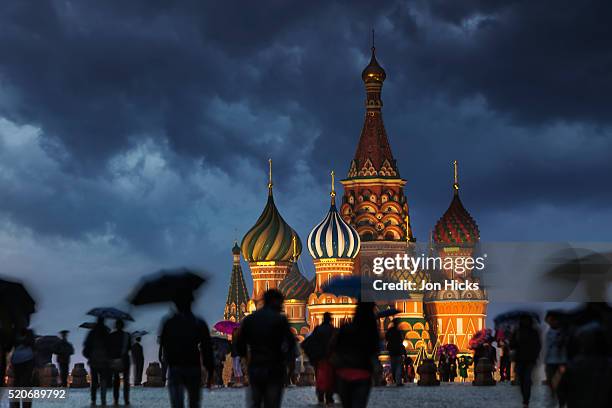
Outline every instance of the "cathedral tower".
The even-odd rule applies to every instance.
[[[302,245],[298,235],[283,219],[275,205],[273,194],[272,171],[272,162],[270,158],[269,165],[268,197],[266,206],[254,226],[247,232],[242,241],[241,248],[244,259],[248,262],[253,280],[253,290],[252,299],[258,308],[263,304],[263,292],[269,289],[278,288],[279,283],[284,279],[293,264],[293,260],[301,255]]]
[[[354,274],[355,258],[358,254],[360,249],[360,237],[356,230],[344,221],[337,211],[335,199],[334,173],[332,170],[331,197],[331,206],[326,216],[311,232],[308,237],[308,249],[314,260],[315,272],[315,285],[314,292],[308,298],[309,321],[311,330],[321,323],[325,312],[331,313],[333,325],[337,327],[354,316],[355,299],[344,296],[338,297],[329,293],[323,293],[321,289],[323,285],[335,278],[345,277]]]
[[[392,152],[383,121],[381,91],[387,74],[376,59],[376,49],[372,46],[370,62],[361,73],[366,95],[364,123],[354,158],[351,162],[347,178],[341,181],[344,187],[344,193],[341,209],[341,216],[359,233],[362,243],[356,273],[370,276],[374,258],[384,256],[393,257],[407,253],[411,256],[415,250],[407,200],[404,191],[406,180],[402,179]],[[410,350],[428,346],[421,337],[422,332],[426,338],[428,327],[425,320],[421,293],[413,292],[410,299],[399,299],[392,303],[401,313],[397,316],[402,322],[401,327],[406,336],[410,336],[407,346]],[[389,272],[388,277],[398,281],[403,279],[416,282],[419,288],[422,280],[427,278],[425,271],[418,271],[413,275],[406,271],[398,270]]]
[[[226,304],[224,312],[224,319],[236,322],[240,322],[247,312],[249,297],[244,279],[240,261],[240,248],[236,241],[232,249],[233,261],[232,271]]]
[[[461,352],[467,352],[469,347],[469,340],[475,332],[485,327],[487,302],[486,293],[482,288],[478,290],[445,290],[428,292],[425,297],[426,314],[431,326],[432,332],[439,344],[445,344],[452,343],[457,345]],[[463,205],[459,196],[458,168],[457,161],[453,161],[454,176],[453,191],[453,197],[448,209],[435,225],[433,235],[433,254],[443,259],[458,259],[477,256],[475,250],[480,238],[478,226],[475,221]],[[442,282],[451,279],[461,282],[467,281],[478,282],[471,269],[457,266],[449,267],[449,263],[438,270],[431,272],[433,280]],[[452,262],[452,266],[462,263]]]

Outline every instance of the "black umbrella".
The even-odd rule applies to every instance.
[[[87,314],[92,316],[104,318],[126,320],[132,321],[134,320],[131,315],[118,309],[111,307],[101,307],[95,308],[90,310]]]
[[[134,331],[132,334],[132,338],[136,338],[144,336],[148,334],[148,331],[144,330],[140,330],[142,331]]]
[[[58,336],[48,335],[44,335],[46,336],[41,336],[36,338],[35,343],[36,350],[45,353],[55,353],[57,348],[61,340]]]
[[[85,322],[78,326],[81,328],[89,329],[89,330],[93,329],[96,325],[96,322]]]
[[[35,301],[26,289],[22,283],[0,279],[0,306],[7,310],[14,319],[21,318],[29,319],[30,315],[35,312]]]
[[[140,305],[156,303],[170,302],[175,300],[180,297],[190,294],[199,289],[206,280],[203,276],[195,272],[185,268],[181,268],[174,270],[163,270],[149,277],[145,278],[136,290],[132,294],[129,298],[129,302],[134,305]]]

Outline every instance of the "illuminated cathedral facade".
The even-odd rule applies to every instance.
[[[400,176],[383,122],[381,92],[387,74],[377,61],[373,46],[371,60],[362,73],[366,94],[364,123],[354,157],[349,166],[347,177],[340,181],[344,190],[340,200],[336,196],[333,171],[332,176],[329,211],[307,236],[308,252],[314,264],[315,275],[312,280],[307,279],[298,268],[298,260],[302,253],[302,240],[281,215],[273,199],[272,164],[270,160],[267,202],[260,217],[244,236],[239,249],[234,247],[234,264],[228,298],[225,317],[240,320],[243,316],[261,306],[263,292],[274,287],[285,295],[285,312],[297,338],[302,339],[320,323],[325,312],[329,312],[336,327],[351,319],[354,313],[356,299],[323,292],[324,285],[332,279],[353,275],[370,276],[374,257],[394,257],[398,254],[416,256],[416,241],[412,232],[408,201],[404,191],[407,181]],[[485,327],[487,300],[484,290],[464,291],[411,292],[411,297],[378,304],[379,311],[392,306],[399,310],[400,327],[405,337],[404,344],[411,355],[422,349],[431,350],[437,344],[455,343],[463,352],[468,352],[468,341],[472,334]],[[448,209],[434,226],[430,246],[431,253],[443,257],[473,256],[480,237],[478,226],[460,200],[457,165],[455,161],[452,199]],[[422,282],[450,278],[476,280],[468,270],[459,276],[454,270],[419,270],[414,275],[405,270],[390,270],[391,279],[414,281],[419,288]],[[253,284],[251,296],[246,295],[242,273],[236,276],[236,256],[239,251],[248,264]],[[381,332],[388,326],[390,318],[379,319]]]

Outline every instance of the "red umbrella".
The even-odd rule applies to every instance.
[[[239,327],[239,323],[227,320],[223,320],[218,322],[213,326],[215,330],[219,331],[218,332],[230,335],[234,332],[235,329]]]

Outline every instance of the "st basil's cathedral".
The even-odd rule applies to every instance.
[[[407,181],[400,176],[383,122],[381,91],[387,74],[377,60],[373,46],[371,60],[362,73],[366,94],[364,123],[354,157],[350,164],[347,177],[340,181],[344,191],[337,203],[333,171],[332,176],[329,211],[307,236],[307,249],[314,262],[315,278],[309,281],[300,271],[297,262],[303,251],[302,240],[281,215],[273,199],[272,164],[270,160],[267,202],[259,218],[243,238],[240,247],[235,244],[232,250],[234,260],[224,317],[229,320],[238,321],[261,305],[263,292],[274,287],[285,295],[285,313],[298,339],[303,339],[322,321],[324,312],[330,312],[336,328],[353,317],[356,299],[323,292],[324,284],[337,277],[353,275],[372,276],[373,257],[418,256],[415,239],[412,232],[408,202],[404,190]],[[409,354],[416,355],[421,350],[432,350],[436,344],[456,343],[461,352],[467,352],[469,339],[477,331],[485,327],[487,300],[485,290],[446,290],[419,292],[412,291],[410,298],[378,304],[379,310],[394,306],[399,312],[400,326],[405,338],[404,343]],[[460,201],[457,162],[454,162],[454,179],[450,206],[434,226],[429,249],[431,255],[445,258],[473,256],[480,237],[478,225]],[[391,279],[413,281],[419,289],[422,283],[449,279],[477,281],[470,271],[460,274],[444,269],[440,270],[420,270],[413,274],[406,270],[387,271]],[[249,266],[254,289],[249,297],[240,265],[240,253]],[[384,331],[391,318],[380,319],[380,330]]]

